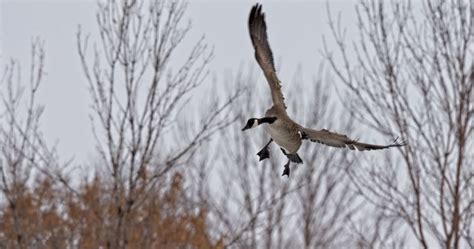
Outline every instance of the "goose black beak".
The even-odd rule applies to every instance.
[[[244,131],[250,128],[246,127],[245,127],[241,129],[243,130],[241,131]]]

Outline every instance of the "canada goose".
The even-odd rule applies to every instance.
[[[360,151],[367,150],[376,150],[403,146],[405,143],[398,143],[396,139],[392,144],[386,145],[378,145],[363,143],[351,139],[345,135],[332,132],[325,129],[317,130],[306,128],[293,121],[288,115],[286,111],[286,107],[281,89],[280,81],[277,77],[272,53],[267,38],[266,26],[264,13],[262,13],[262,6],[258,3],[251,8],[248,22],[250,35],[253,46],[255,50],[255,57],[265,76],[270,87],[273,104],[266,112],[264,118],[250,118],[242,131],[256,127],[262,124],[266,124],[265,129],[271,137],[270,141],[256,154],[260,157],[260,161],[269,158],[268,146],[274,141],[279,145],[283,153],[288,157],[288,161],[284,166],[284,170],[282,176],[290,174],[289,162],[303,163],[297,152],[301,145],[303,140],[308,139],[311,141],[321,143],[329,146],[343,148],[356,149]]]

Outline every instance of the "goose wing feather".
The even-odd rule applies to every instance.
[[[284,97],[281,90],[281,85],[275,70],[274,61],[272,53],[270,46],[268,42],[267,33],[267,29],[265,21],[265,16],[262,10],[262,5],[257,4],[252,7],[250,13],[248,23],[250,36],[253,46],[255,50],[255,57],[258,63],[263,71],[271,90],[272,100],[275,105],[282,107],[286,110],[286,106],[284,102]]]
[[[370,150],[375,150],[386,149],[392,147],[400,147],[406,144],[403,142],[398,142],[396,138],[392,144],[384,145],[379,145],[366,143],[362,143],[350,138],[346,135],[333,132],[329,131],[325,129],[317,130],[301,127],[299,129],[302,139],[308,139],[313,142],[321,143],[329,146],[341,148],[348,148],[352,150],[357,150],[361,151]]]

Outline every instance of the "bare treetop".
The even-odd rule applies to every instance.
[[[360,39],[348,47],[341,30],[335,20],[330,21],[342,64],[334,54],[326,49],[325,54],[346,90],[348,98],[344,102],[360,121],[386,135],[399,135],[408,143],[401,151],[401,157],[389,157],[383,165],[372,165],[351,171],[352,178],[364,196],[383,214],[385,220],[395,217],[406,226],[422,248],[431,248],[435,243],[442,248],[460,248],[473,247],[472,226],[474,210],[472,181],[473,171],[473,101],[474,93],[473,70],[474,29],[472,1],[424,1],[420,6],[405,0],[388,3],[382,1],[359,2],[357,9]],[[350,49],[356,53],[353,61],[348,54]]]

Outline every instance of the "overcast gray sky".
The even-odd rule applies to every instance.
[[[95,21],[96,1],[73,1],[1,1],[1,31],[0,36],[2,60],[12,57],[18,58],[23,65],[23,71],[25,79],[29,62],[31,38],[38,36],[45,41],[47,75],[44,80],[40,93],[40,102],[47,107],[42,122],[42,127],[49,143],[58,142],[58,150],[63,159],[74,156],[80,163],[94,156],[94,141],[88,116],[91,112],[87,86],[80,64],[76,47],[76,32],[79,24],[85,32],[92,33],[91,42],[95,39],[93,32],[97,30]],[[315,74],[321,58],[322,40],[323,35],[330,37],[330,32],[327,22],[326,1],[306,1],[302,2],[278,1],[260,1],[266,13],[270,43],[278,64],[284,65],[279,72],[283,84],[290,79],[297,66],[301,65],[305,76],[310,77]],[[222,78],[224,74],[254,60],[247,29],[247,19],[249,11],[255,1],[190,1],[186,17],[192,20],[193,28],[187,39],[188,45],[204,34],[207,42],[214,46],[214,58],[209,68],[214,76]],[[343,24],[353,28],[355,23],[354,1],[333,1],[329,4],[334,12],[341,11]]]

